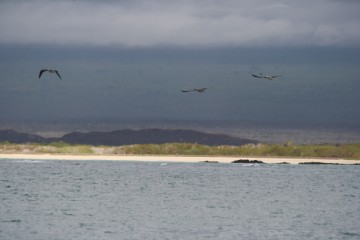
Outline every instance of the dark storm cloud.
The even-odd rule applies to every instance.
[[[0,43],[33,43],[91,45],[109,45],[113,44],[132,47],[141,46],[202,46],[206,47],[221,46],[300,46],[313,45],[318,46],[331,45],[357,45],[360,41],[360,15],[360,1],[312,0],[299,1],[269,0],[220,0],[194,0],[176,1],[154,0],[117,1],[111,0],[100,1],[90,0],[36,0],[34,1],[0,1]]]

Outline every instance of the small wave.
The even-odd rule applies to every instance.
[[[22,221],[17,219],[15,220],[10,220],[6,221],[6,220],[2,222],[7,223],[19,223]]]
[[[360,237],[360,234],[359,233],[347,232],[341,232],[342,235],[353,237]]]
[[[33,160],[26,159],[22,160],[18,160],[14,162],[21,163],[41,163],[45,161],[39,160]]]
[[[248,167],[256,167],[261,165],[257,163],[250,163],[248,164],[244,164],[241,166]]]

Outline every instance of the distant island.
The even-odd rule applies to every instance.
[[[91,132],[85,133],[73,132],[57,138],[47,138],[34,134],[22,133],[11,130],[0,130],[0,154],[64,154],[87,155],[149,155],[196,156],[219,156],[232,157],[249,156],[253,157],[310,158],[324,158],[333,159],[340,158],[345,159],[360,160],[360,144],[336,144],[295,145],[291,142],[287,142],[282,144],[268,144],[253,140],[237,138],[225,135],[204,133],[192,130],[154,129],[146,129],[142,130],[123,130],[108,132]],[[316,162],[316,160],[310,160]]]
[[[96,131],[92,132],[72,132],[57,138],[45,138],[36,134],[23,133],[12,130],[0,130],[0,142],[21,143],[40,143],[63,142],[70,144],[81,144],[97,146],[101,145],[112,146],[117,146],[137,144],[153,144],[176,143],[189,143],[206,145],[210,146],[231,145],[236,146],[248,144],[256,144],[260,142],[255,140],[237,138],[222,134],[211,134],[192,130],[174,129],[154,129],[132,130],[127,129],[125,130],[120,130],[108,132],[100,132]]]

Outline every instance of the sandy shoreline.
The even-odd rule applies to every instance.
[[[0,154],[0,160],[8,159],[41,160],[89,160],[132,161],[159,162],[184,162],[191,163],[209,161],[215,161],[221,163],[231,163],[232,161],[240,159],[257,160],[261,161],[265,163],[273,164],[285,162],[292,164],[297,164],[301,162],[320,162],[327,163],[350,164],[360,163],[360,160],[331,159],[319,158],[298,158],[276,157],[255,157],[239,156],[235,157],[221,156],[194,156],[152,155],[72,155],[50,154]]]

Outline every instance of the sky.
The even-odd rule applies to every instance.
[[[186,0],[182,1],[166,0],[32,0],[0,0],[0,122],[25,121],[105,121],[140,120],[189,121],[193,120],[247,122],[262,124],[273,123],[353,125],[360,126],[360,112],[357,107],[360,100],[360,1],[352,0]],[[62,80],[55,75],[46,73],[39,80],[38,75],[42,68],[54,68],[59,70]],[[283,75],[272,81],[254,78],[250,74],[261,74]],[[181,90],[209,87],[205,93],[182,93]]]

